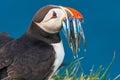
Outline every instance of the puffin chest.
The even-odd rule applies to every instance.
[[[54,72],[58,69],[61,64],[62,64],[64,57],[65,53],[64,55],[64,50],[63,46],[62,41],[59,43],[51,44],[53,47],[55,51],[55,60],[53,65],[54,67]]]

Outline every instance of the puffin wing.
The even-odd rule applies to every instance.
[[[6,32],[2,32],[1,34],[0,32],[0,48],[4,46],[4,45],[14,39],[10,37]]]
[[[53,48],[52,50],[52,46],[46,46],[44,45],[42,46],[37,49],[33,49],[29,50],[26,54],[29,55],[29,58],[26,60],[30,61],[25,63],[30,63],[25,65],[30,65],[31,69],[32,67],[32,76],[28,77],[31,78],[27,80],[49,80],[48,79],[52,73],[53,71],[54,66],[53,65],[55,58],[55,54]],[[35,77],[33,75],[36,75]],[[36,79],[35,78],[36,77]]]
[[[8,48],[4,46],[7,44],[7,43],[13,40],[15,40],[9,36],[8,33],[4,32],[1,32],[0,35],[0,80],[7,76],[8,75],[7,70],[8,66],[12,63],[12,57],[11,59],[8,53],[7,55],[8,51],[7,53],[8,49]]]
[[[26,47],[26,43],[24,46],[21,42],[19,46],[14,45],[13,47],[13,43],[10,47],[9,42],[7,45],[1,48],[2,52],[1,54],[0,52],[0,66],[1,64],[0,69],[0,80],[3,79],[3,80],[6,79],[13,79],[15,77],[21,80],[25,79],[26,80],[48,80],[48,79],[53,72],[54,71],[54,67],[53,65],[55,58],[55,53],[51,45],[46,45],[42,43],[38,44],[35,44],[40,46],[38,47],[37,47],[33,45],[27,45]],[[4,75],[8,74],[7,75],[9,76],[4,76],[1,78],[1,74],[2,76],[4,72]],[[19,52],[18,54],[14,55],[13,56],[14,52]],[[13,49],[13,50],[11,53],[10,48]],[[7,72],[8,73],[5,73],[5,67]],[[20,48],[15,48],[18,47]],[[7,59],[7,64],[6,62]],[[2,64],[3,62],[3,66]],[[2,74],[1,72],[2,70]],[[14,43],[14,40],[13,41]],[[12,45],[12,48],[11,47]],[[6,49],[3,49],[4,48]]]
[[[7,70],[8,66],[12,63],[12,59],[9,54],[6,53],[8,53],[7,50],[7,48],[6,50],[3,46],[1,49],[0,47],[0,80],[7,76],[8,76]]]

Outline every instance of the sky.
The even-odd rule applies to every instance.
[[[0,3],[0,32],[8,32],[11,37],[18,38],[24,34],[28,28],[30,23],[31,23],[32,18],[36,12],[37,10],[46,5],[51,4],[65,6],[71,7],[75,9],[76,9],[82,13],[84,17],[84,21],[83,26],[86,38],[87,46],[87,50],[85,53],[83,50],[83,45],[81,42],[81,50],[79,53],[79,57],[84,57],[84,58],[81,62],[85,72],[86,73],[88,74],[93,64],[95,69],[96,69],[101,65],[103,65],[104,68],[106,68],[112,59],[115,50],[116,54],[116,56],[115,60],[112,65],[109,71],[111,79],[112,78],[120,74],[120,30],[120,0],[1,0]],[[72,55],[71,51],[66,42],[66,40],[63,35],[61,35],[63,40],[66,55],[65,59],[66,63],[67,61],[69,62]]]

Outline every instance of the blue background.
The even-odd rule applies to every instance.
[[[116,52],[116,58],[109,71],[111,79],[112,78],[118,75],[119,73],[120,75],[120,0],[48,0],[50,1],[46,0],[3,0],[1,1],[0,2],[0,32],[6,31],[7,32],[11,35],[10,36],[17,38],[21,36],[27,29],[28,28],[32,18],[38,9],[48,4],[54,4],[58,5],[67,6],[74,8],[81,12],[84,16],[85,22],[83,25],[84,25],[84,29],[86,37],[87,45],[87,50],[85,53],[83,50],[83,43],[81,46],[80,57],[84,57],[84,60],[82,60],[82,64],[86,73],[88,74],[93,64],[94,64],[96,70],[101,64],[105,69],[111,60],[114,52],[115,50]],[[67,61],[69,62],[72,55],[70,48],[69,48],[65,38],[63,40],[65,47],[66,56],[65,61]]]

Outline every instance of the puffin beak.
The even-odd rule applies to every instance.
[[[62,7],[65,11],[67,15],[62,24],[63,28],[63,32],[67,39],[70,47],[72,49],[74,58],[78,58],[78,53],[80,50],[80,41],[82,38],[82,40],[84,44],[84,48],[86,49],[86,42],[83,29],[81,25],[83,21],[83,17],[81,13],[76,10],[72,8],[64,7]],[[68,12],[70,14],[68,17]]]

